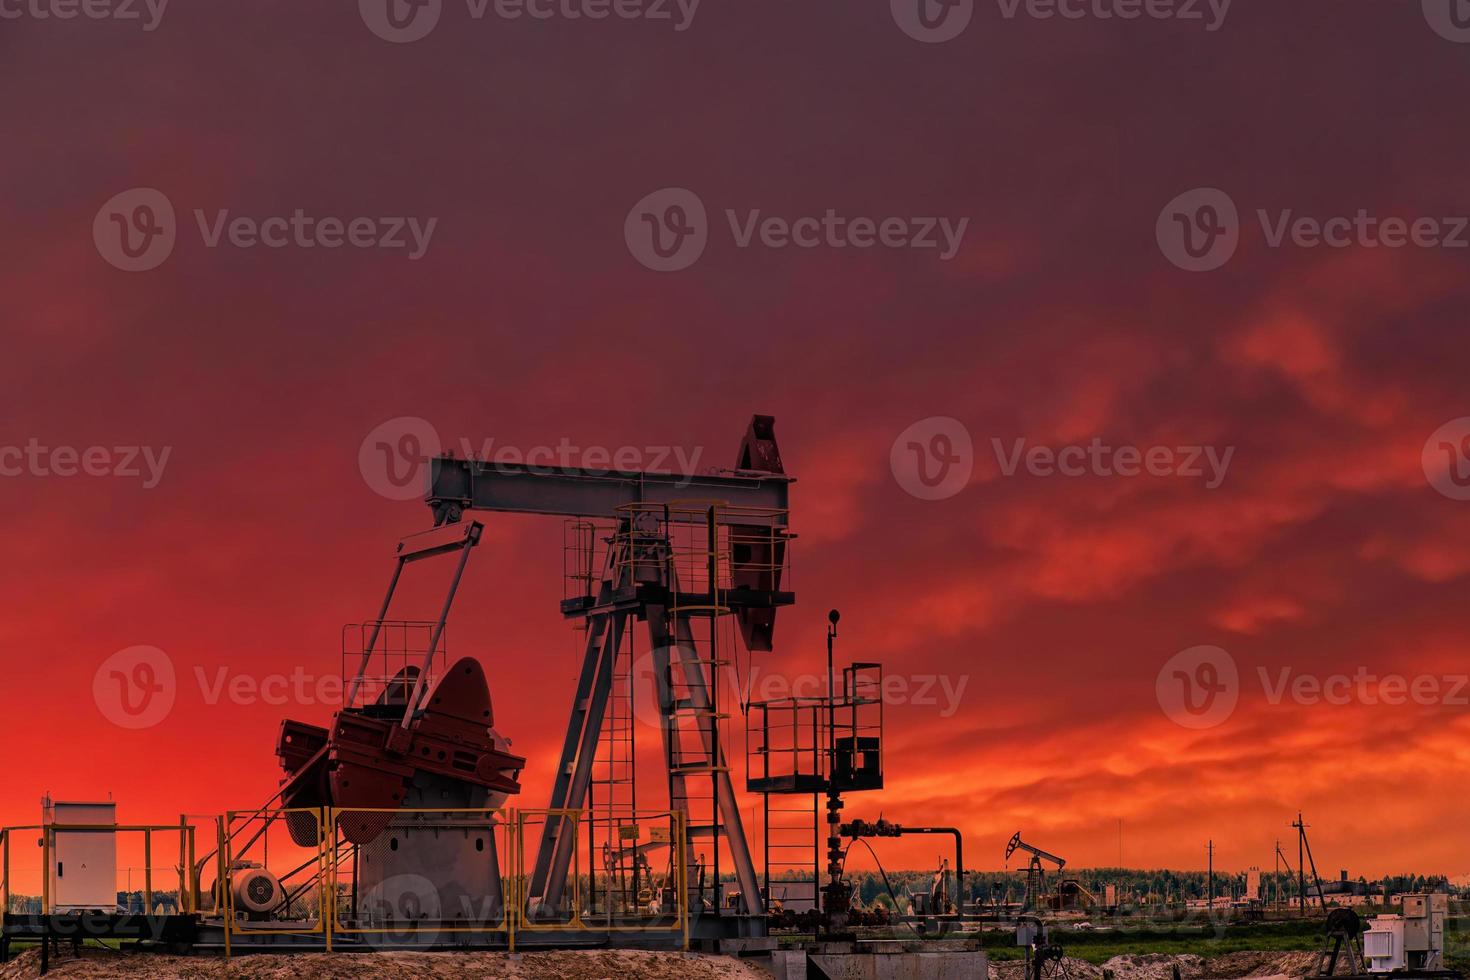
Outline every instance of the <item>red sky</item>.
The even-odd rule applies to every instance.
[[[114,794],[129,821],[252,807],[275,789],[274,733],[283,713],[321,722],[325,705],[205,704],[194,672],[336,674],[340,626],[374,615],[398,536],[428,526],[427,509],[379,497],[357,471],[360,444],[385,419],[422,416],[452,445],[678,446],[728,466],[750,414],[772,413],[793,487],[797,608],[783,613],[767,673],[816,670],[826,609],[843,609],[841,655],[966,685],[957,711],[897,704],[888,713],[887,791],[848,813],[963,827],[970,864],[995,869],[1014,830],[1081,866],[1117,863],[1119,819],[1126,865],[1200,867],[1210,837],[1222,867],[1264,866],[1297,809],[1306,811],[1323,871],[1470,873],[1458,793],[1470,764],[1466,705],[1271,704],[1257,673],[1463,675],[1470,505],[1434,491],[1420,452],[1441,424],[1470,414],[1464,383],[1467,253],[1448,248],[1270,248],[1254,213],[1441,218],[1469,214],[1462,105],[1470,48],[1437,36],[1414,4],[1343,0],[1237,4],[1219,31],[1181,22],[1011,19],[982,2],[965,34],[939,45],[905,37],[881,0],[706,0],[687,31],[648,21],[473,20],[454,2],[428,38],[396,45],[372,36],[351,4],[175,3],[154,32],[120,21],[0,20],[5,233],[0,238],[4,445],[172,447],[162,480],[27,474],[0,478],[0,642],[7,767],[0,822],[33,822],[43,790],[62,798]],[[455,652],[480,654],[491,677],[499,727],[530,760],[523,802],[541,806],[575,678],[574,638],[559,616],[562,532],[557,520],[491,516],[451,628]],[[315,216],[437,216],[432,245],[419,261],[388,250],[206,248],[191,212],[289,216],[298,207]],[[736,247],[723,211],[793,217],[842,213],[971,219],[953,260],[920,250]],[[1111,445],[1235,447],[1226,478],[1003,475],[990,440],[1060,447],[1098,438]],[[1225,189],[1245,219],[1240,251],[1222,270],[1191,274],[1169,264],[1154,237],[1164,203],[1196,186]],[[691,188],[711,211],[709,249],[690,270],[658,274],[634,261],[622,233],[633,203],[663,187]],[[109,197],[137,186],[163,191],[180,215],[176,250],[152,272],[120,272],[93,247],[92,222]],[[175,709],[156,727],[129,732],[102,717],[91,688],[104,659],[137,644],[166,650],[181,677]],[[1239,708],[1221,726],[1192,732],[1161,711],[1154,682],[1169,657],[1200,644],[1229,650],[1243,678]],[[909,496],[890,472],[889,448],[909,425],[937,415],[961,420],[975,443],[970,485],[939,502]],[[934,846],[889,850],[898,865],[927,866]]]

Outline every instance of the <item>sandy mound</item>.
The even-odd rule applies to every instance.
[[[81,959],[53,956],[48,977],[178,978],[184,980],[419,980],[474,978],[478,980],[613,980],[626,977],[641,980],[770,980],[770,975],[751,964],[723,956],[618,950],[614,951],[559,951],[518,954],[476,953],[264,954],[238,956],[229,961],[213,957],[170,957],[146,954],[86,953]],[[39,975],[39,950],[30,950],[0,967],[0,980],[28,980]]]
[[[1123,954],[1109,959],[1103,965],[1103,969],[1112,971],[1117,980],[1171,980],[1174,966],[1178,966],[1181,977],[1196,978],[1200,976],[1204,958],[1193,954]]]
[[[1104,970],[1110,970],[1116,980],[1172,980],[1173,969],[1177,964],[1182,980],[1238,980],[1250,977],[1304,977],[1315,970],[1318,954],[1314,952],[1247,952],[1230,953],[1206,959],[1194,954],[1131,954],[1112,957],[1100,966],[1069,957],[1065,958],[1062,970],[1056,974],[1072,980],[1101,980]],[[1024,980],[1024,961],[1015,960],[990,964],[990,980]]]
[[[1200,976],[1203,980],[1231,980],[1235,978],[1276,976],[1303,977],[1313,973],[1317,968],[1320,953],[1313,951],[1277,952],[1261,952],[1241,951],[1210,958],[1206,961]]]
[[[1066,956],[1062,962],[1062,970],[1056,970],[1055,965],[1049,965],[1047,974],[1076,980],[1100,980],[1103,968],[1082,960]],[[1023,959],[1000,961],[991,960],[989,964],[989,980],[1025,980],[1025,964]]]

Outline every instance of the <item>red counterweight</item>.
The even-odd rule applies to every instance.
[[[400,722],[405,702],[403,695],[416,677],[406,675],[404,684],[392,684],[372,706],[338,710],[329,729],[291,720],[283,720],[276,752],[287,775],[280,800],[283,808],[317,808],[326,806],[385,811],[349,813],[339,821],[344,838],[357,845],[372,841],[388,826],[403,801],[416,771],[447,778],[482,788],[500,797],[520,792],[518,778],[526,759],[508,752],[508,741],[493,731],[493,715],[487,680],[479,661],[465,657],[454,663],[431,691],[424,707],[405,729]],[[292,837],[301,846],[316,846],[316,819],[287,819]]]

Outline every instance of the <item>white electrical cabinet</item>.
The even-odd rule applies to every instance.
[[[104,828],[116,826],[116,805],[112,802],[87,802],[53,801],[48,797],[42,800],[44,832],[53,840],[48,870],[51,911],[58,913],[98,910],[111,911],[117,909],[117,854],[116,831],[107,829],[65,830],[67,826],[76,827]]]
[[[1402,897],[1402,914],[1371,917],[1363,939],[1364,955],[1368,962],[1368,972],[1376,974],[1405,969],[1434,970],[1443,966],[1443,939],[1444,923],[1447,913],[1447,895],[1439,894],[1408,894]]]
[[[1403,930],[1404,922],[1400,915],[1381,915],[1371,918],[1369,928],[1363,935],[1363,949],[1370,973],[1384,973],[1405,968],[1406,964],[1404,958]]]

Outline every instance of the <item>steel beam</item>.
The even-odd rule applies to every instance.
[[[464,509],[588,518],[612,518],[622,505],[671,505],[690,502],[718,502],[728,507],[719,514],[720,524],[786,527],[790,477],[776,473],[730,471],[722,476],[550,467],[443,456],[430,460],[429,488],[425,500],[434,509],[437,523],[456,522]],[[668,516],[678,523],[704,523],[707,518],[703,512],[691,508],[687,515],[676,511]]]

